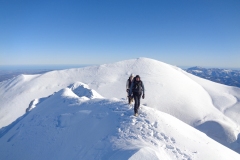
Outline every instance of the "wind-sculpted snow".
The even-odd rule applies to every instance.
[[[76,83],[66,88],[61,90],[45,98],[41,98],[40,103],[35,103],[35,107],[30,111],[10,125],[0,130],[0,159],[23,159],[27,160],[34,159],[96,159],[113,159],[111,160],[124,159],[138,160],[140,159],[153,160],[157,159],[172,160],[177,159],[186,160],[219,159],[217,160],[235,159],[239,159],[240,157],[237,153],[221,145],[190,126],[167,114],[147,106],[141,105],[140,113],[139,117],[134,117],[132,107],[127,105],[125,101],[116,99],[107,99],[102,97],[98,94],[99,98],[87,98],[90,92],[85,92],[88,87],[81,83]],[[79,84],[78,88],[78,93],[87,93],[80,96],[73,92],[76,88],[71,86],[75,86]]]
[[[44,103],[46,98],[54,93],[62,90],[62,94],[69,94],[70,97],[81,97],[82,100],[88,100],[94,98],[99,98],[102,96],[106,98],[126,99],[127,94],[125,89],[126,81],[131,73],[140,75],[146,89],[145,99],[140,102],[158,111],[167,113],[175,117],[193,127],[195,127],[204,132],[209,136],[227,146],[231,148],[238,148],[237,138],[240,131],[239,127],[240,123],[240,89],[236,87],[229,87],[196,77],[178,68],[159,61],[146,58],[138,58],[114,63],[75,69],[48,72],[48,73],[31,76],[32,75],[22,75],[10,80],[0,83],[0,127],[7,126],[21,116],[25,114],[26,110],[30,110],[36,106],[35,102],[39,101],[39,104]],[[217,135],[210,125],[217,124],[220,128]],[[87,87],[79,82],[82,82],[90,87]],[[100,94],[94,93],[94,90]],[[72,103],[76,103],[74,99]]]
[[[74,93],[80,97],[84,96],[91,99],[96,98],[103,98],[102,96],[98,94],[95,90],[90,89],[89,86],[80,82],[76,82],[78,83],[75,83],[69,87]]]

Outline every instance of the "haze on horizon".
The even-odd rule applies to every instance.
[[[28,0],[21,1],[7,0],[0,0],[0,65],[45,65],[97,64],[110,63],[122,60],[143,57],[153,58],[173,65],[182,66],[194,66],[211,67],[240,68],[240,1],[236,0],[227,1],[221,0],[210,0],[194,1],[182,0],[160,1],[134,0],[112,1],[108,0],[100,1],[78,1],[72,0],[68,1],[62,0],[42,1],[38,0],[34,1]]]

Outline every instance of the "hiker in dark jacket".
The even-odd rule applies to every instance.
[[[126,85],[126,89],[127,95],[129,95],[130,89],[134,76],[135,75],[131,74],[127,81]],[[133,100],[134,99],[130,96],[128,96],[128,103],[130,104]]]
[[[145,96],[145,91],[143,82],[141,80],[139,75],[137,75],[134,79],[132,83],[130,88],[129,97],[131,97],[133,93],[134,102],[135,100],[134,111],[134,115],[137,116],[138,116],[138,110],[139,110],[141,95],[144,100]]]

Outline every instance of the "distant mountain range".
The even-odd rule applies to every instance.
[[[49,68],[49,70],[45,69],[39,70],[41,69],[35,69],[31,70],[27,69],[23,69],[19,70],[0,70],[0,82],[10,79],[11,79],[21,74],[41,74],[51,71]]]
[[[200,77],[203,78],[219,83],[227,85],[232,86],[240,87],[240,70],[223,69],[215,68],[208,68],[196,67],[193,67],[186,69],[187,72]]]

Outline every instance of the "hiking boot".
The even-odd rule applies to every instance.
[[[133,115],[137,117],[138,115],[138,113],[136,113]]]

